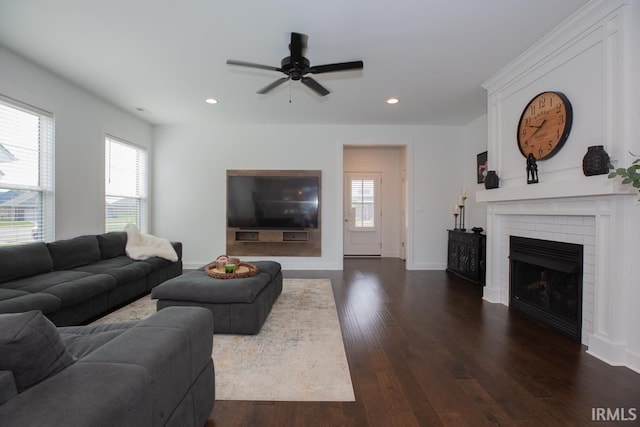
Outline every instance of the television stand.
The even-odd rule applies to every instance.
[[[284,228],[280,227],[263,227],[252,226],[248,227],[241,227],[238,229],[242,231],[247,230],[280,230],[282,231],[287,230],[291,230],[296,231],[307,230],[303,227],[288,227]]]
[[[300,256],[320,256],[320,242],[321,238],[320,229],[257,229],[235,228],[230,228],[227,228],[227,254],[232,255],[249,255]]]

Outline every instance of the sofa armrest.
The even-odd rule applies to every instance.
[[[94,427],[121,426],[158,426],[166,424],[186,399],[194,398],[190,395],[193,385],[202,380],[201,375],[207,369],[212,370],[211,357],[213,334],[213,319],[210,310],[197,307],[169,307],[147,318],[62,371],[19,394],[0,406],[0,421],[8,421],[7,425],[26,426],[90,426]],[[208,413],[213,405],[214,394],[210,396],[198,396],[198,401],[210,406],[204,412]],[[213,382],[213,371],[209,376]]]
[[[107,363],[99,364],[78,362],[59,373],[19,394],[0,407],[0,419],[3,425],[22,426],[90,426],[94,427],[125,426],[152,426],[151,402],[148,395],[153,380],[143,368],[132,365]]]
[[[193,384],[211,362],[213,334],[213,316],[208,309],[197,307],[170,307],[154,314],[80,360],[84,363],[112,363],[138,366],[144,369],[153,381],[151,388],[147,393],[152,405],[152,425],[164,425],[172,414],[189,393]],[[205,398],[213,403],[213,395]]]
[[[0,406],[16,396],[18,394],[17,390],[17,386],[12,371],[0,371]]]
[[[171,244],[176,252],[177,256],[178,254],[178,259],[181,260],[182,258],[182,242],[171,242]]]

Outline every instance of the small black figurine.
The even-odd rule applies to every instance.
[[[538,183],[538,170],[536,160],[533,154],[529,153],[527,160],[527,184]]]

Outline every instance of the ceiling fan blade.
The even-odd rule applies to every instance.
[[[280,68],[271,66],[242,61],[232,60],[230,59],[225,62],[229,65],[233,65],[254,68],[263,69],[273,71],[282,71]]]
[[[265,87],[256,92],[259,94],[265,94],[269,92],[278,86],[289,80],[289,79],[288,75],[287,77],[283,77],[277,80]]]
[[[308,72],[314,74],[331,72],[342,71],[350,70],[363,69],[363,61],[354,61],[348,62],[313,66],[309,68]]]
[[[293,58],[301,58],[304,56],[304,52],[307,46],[308,36],[304,34],[292,32],[291,35],[291,41],[289,46],[290,52],[290,56]]]
[[[302,83],[314,91],[321,96],[325,96],[329,94],[331,92],[324,87],[317,82],[317,81],[310,77],[302,77],[301,79],[301,83]]]

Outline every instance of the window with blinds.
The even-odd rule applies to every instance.
[[[375,221],[375,181],[368,179],[355,179],[351,181],[351,206],[355,211],[355,217],[353,220],[353,226],[356,228],[373,228],[376,226]]]
[[[122,231],[127,223],[135,224],[140,230],[146,230],[147,182],[147,149],[107,135],[105,142],[105,205],[106,209],[105,216],[105,228],[106,232],[115,231]]]
[[[52,241],[54,236],[54,190],[53,186],[54,120],[52,114],[7,98],[0,96],[0,245],[8,245],[40,241]]]

